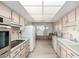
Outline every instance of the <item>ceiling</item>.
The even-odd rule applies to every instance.
[[[32,17],[33,18],[32,22],[53,22],[53,19],[52,19],[61,8],[65,3],[67,1],[60,1],[46,0],[24,0],[26,1],[22,0],[24,1],[21,0],[20,2],[24,7],[27,11]]]
[[[77,7],[78,5],[79,7],[79,1],[61,1],[61,2],[58,0],[59,1],[52,0],[54,1],[50,0],[21,0],[17,1],[1,1],[1,2],[11,9],[18,13],[20,15],[24,17],[26,21],[27,24],[27,20],[29,22],[55,22],[61,18],[62,17],[64,17],[62,16],[69,12],[73,9]]]

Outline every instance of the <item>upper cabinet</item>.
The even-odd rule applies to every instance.
[[[79,24],[79,7],[77,7],[76,10],[76,20]]]
[[[21,24],[20,30],[24,30],[25,23],[25,19],[21,16],[20,17],[20,26]]]
[[[62,31],[62,21],[60,20],[62,20],[61,18],[58,22],[58,26],[57,24],[58,28],[59,29],[57,30]]]
[[[11,18],[11,10],[7,7],[1,3],[0,4],[0,15],[8,18]]]
[[[20,25],[24,26],[25,24],[24,18],[21,16],[20,17]]]
[[[69,13],[65,16],[63,18],[63,26],[67,27],[71,27],[76,25],[76,14],[75,16],[76,12],[75,14],[75,9]]]
[[[63,26],[65,26],[68,22],[67,16],[64,16],[63,19]]]
[[[75,22],[75,10],[71,11],[68,15],[68,19],[69,23]]]
[[[16,12],[12,12],[12,20],[17,24],[19,24],[19,16]]]

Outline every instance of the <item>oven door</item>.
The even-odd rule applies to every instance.
[[[5,27],[0,25],[0,55],[1,55],[10,50],[10,27],[5,26]]]

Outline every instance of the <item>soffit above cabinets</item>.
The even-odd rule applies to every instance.
[[[54,22],[53,21],[52,19],[55,15],[60,9],[64,4],[66,1],[60,1],[46,0],[26,0],[24,1],[25,0],[21,1],[20,2],[31,16],[32,16],[33,20],[33,22],[52,22],[50,21]]]

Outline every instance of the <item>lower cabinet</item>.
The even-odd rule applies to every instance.
[[[66,58],[66,49],[65,51],[62,47],[61,52],[61,58]]]
[[[67,47],[59,41],[57,39],[57,46],[56,51],[55,51],[59,58],[79,58],[79,55],[77,54],[73,51]]]
[[[12,51],[10,55],[11,58],[26,58],[24,57],[28,56],[29,52],[29,46],[28,42],[29,41],[25,42]]]
[[[61,55],[61,49],[60,42],[56,41],[58,42],[57,45],[57,50],[56,48],[57,52],[58,57],[62,56]]]
[[[79,55],[76,54],[72,51],[68,49],[67,50],[67,58],[79,58]]]
[[[16,58],[25,58],[26,57],[25,54],[25,49],[26,51],[25,47],[21,52],[20,50],[20,54],[19,52],[15,57]]]
[[[26,57],[25,53],[26,55],[26,48],[24,48],[20,53],[20,57],[22,58]]]

